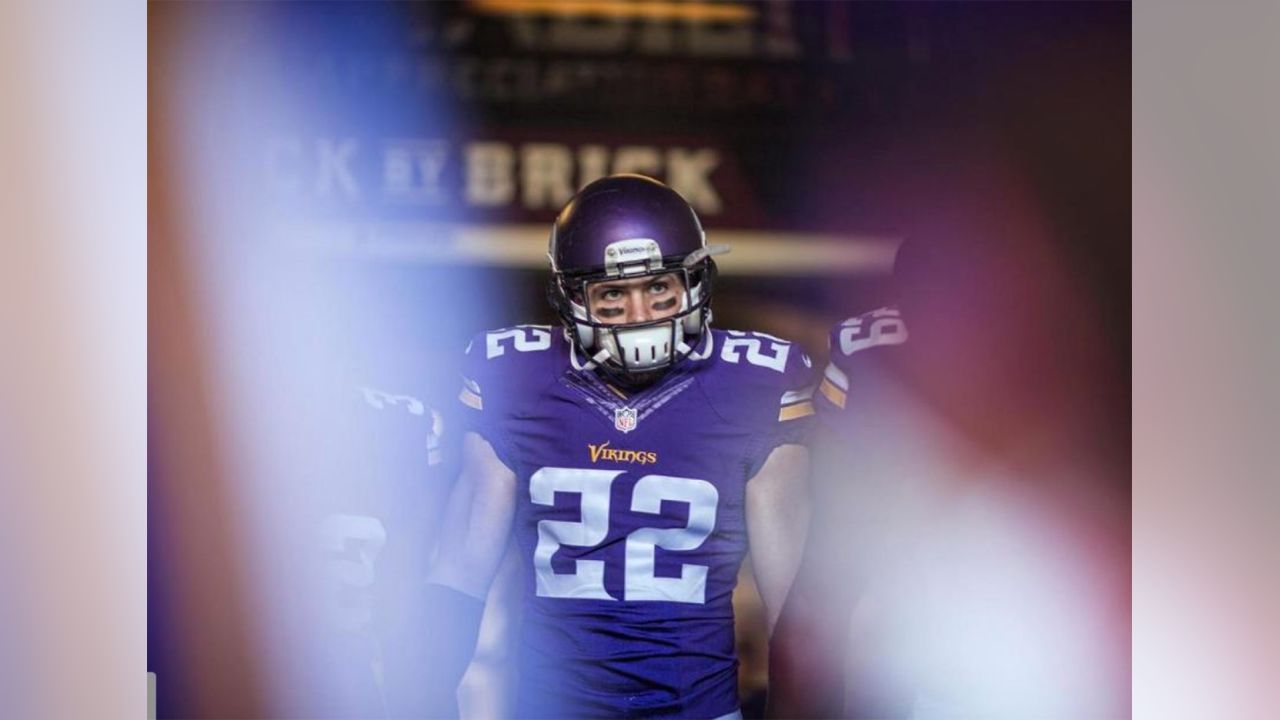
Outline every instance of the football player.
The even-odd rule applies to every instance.
[[[1075,505],[1074,484],[1088,478],[1048,453],[1041,436],[1030,453],[1016,426],[1002,426],[1006,445],[984,446],[981,426],[972,422],[989,408],[950,401],[954,386],[974,379],[952,369],[964,348],[947,344],[950,321],[966,312],[952,303],[930,304],[907,264],[909,283],[900,285],[904,312],[888,306],[841,322],[830,334],[830,362],[814,398],[827,434],[813,442],[815,511],[808,557],[792,592],[771,661],[772,707],[790,717],[837,717],[883,720],[930,717],[1065,718],[1121,716],[1127,696],[1114,689],[1124,678],[1107,622],[1124,623],[1107,604],[1106,564],[1097,553],[1105,536],[1092,507]],[[995,404],[990,385],[980,385]]]
[[[401,662],[398,643],[414,613],[434,517],[427,511],[436,492],[431,482],[439,472],[442,420],[439,413],[414,396],[362,385],[344,387],[334,414],[338,419],[324,445],[315,450],[314,500],[324,512],[318,528],[324,554],[325,575],[323,603],[326,617],[323,656],[315,659],[326,680],[313,690],[312,708],[326,716],[376,718],[392,716],[387,695],[387,666]]]
[[[886,413],[900,401],[886,396],[892,369],[900,364],[909,329],[898,306],[889,305],[837,322],[828,335],[829,360],[813,397],[822,429],[813,440],[813,493],[815,505],[807,556],[795,584],[770,660],[771,676],[770,706],[785,717],[839,717],[887,719],[909,717],[911,694],[891,661],[893,647],[877,634],[886,616],[867,600],[875,568],[913,541],[909,536],[889,530],[901,523],[902,503],[893,501],[909,485],[899,465],[885,467],[883,459],[899,439],[886,425]]]
[[[717,270],[711,256],[728,248],[708,244],[696,213],[679,194],[657,181],[637,175],[615,175],[586,185],[562,210],[552,227],[550,300],[564,327],[524,325],[477,335],[468,347],[460,400],[466,409],[463,467],[451,497],[430,579],[432,626],[422,641],[434,647],[434,665],[423,676],[434,697],[426,713],[449,714],[458,679],[468,662],[487,590],[512,534],[522,570],[523,622],[516,651],[520,659],[515,711],[519,717],[740,717],[731,596],[748,546],[770,630],[776,622],[797,570],[808,525],[808,451],[803,445],[813,416],[811,362],[798,346],[767,334],[712,329],[710,303]]]

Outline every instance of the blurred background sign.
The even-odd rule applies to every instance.
[[[349,240],[376,234],[375,254],[393,247],[398,256],[532,266],[532,247],[545,241],[544,226],[580,186],[610,173],[633,172],[658,178],[685,195],[711,228],[758,231],[740,238],[748,260],[729,259],[726,269],[769,275],[779,248],[810,242],[817,253],[776,263],[777,272],[884,273],[895,239],[877,232],[856,201],[859,180],[842,187],[848,201],[840,217],[821,217],[805,210],[806,164],[814,155],[841,152],[901,118],[912,64],[912,41],[903,11],[832,3],[570,2],[468,2],[370,6],[366,4],[284,5],[209,11],[213,23],[249,24],[271,42],[246,46],[244,37],[212,39],[218,64],[239,81],[227,88],[246,128],[246,168],[253,168],[265,197],[281,207],[306,207],[306,218],[343,222]],[[482,224],[485,237],[493,224],[520,226],[520,233],[496,233],[503,252],[471,255],[471,243],[440,223]],[[851,168],[866,167],[853,150]]]

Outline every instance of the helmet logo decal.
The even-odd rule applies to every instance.
[[[634,238],[611,243],[605,247],[604,264],[608,276],[639,274],[647,272],[656,272],[662,269],[663,261],[661,249],[656,241],[648,238]]]
[[[615,408],[614,420],[615,428],[624,433],[628,433],[635,429],[638,423],[638,414],[636,409],[627,407]]]

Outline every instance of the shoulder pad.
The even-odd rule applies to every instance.
[[[898,308],[894,306],[885,306],[842,321],[833,328],[829,335],[829,342],[832,356],[848,357],[871,348],[884,345],[896,345],[904,343],[908,338],[907,327]]]
[[[397,393],[359,384],[355,389],[361,401],[360,406],[366,409],[361,419],[381,437],[394,438],[407,435],[416,440],[411,445],[417,446],[416,438],[422,438],[422,446],[427,450],[428,464],[433,465],[440,463],[440,443],[444,428],[443,417],[438,411],[412,395]]]
[[[467,347],[466,353],[469,358],[489,360],[519,353],[541,352],[549,350],[552,346],[553,330],[552,326],[524,324],[482,333],[474,337]]]
[[[726,330],[720,340],[719,357],[724,363],[738,364],[744,367],[756,367],[770,370],[785,376],[789,364],[794,363],[793,353],[802,356],[807,360],[807,355],[790,341],[764,333],[730,330]]]
[[[814,388],[812,361],[800,346],[787,340],[759,332],[726,331],[718,336],[717,361],[722,369],[721,378],[713,392],[713,402],[726,417],[743,421],[756,426],[767,426],[812,415],[814,411],[811,399]]]
[[[473,337],[467,347],[462,369],[463,383],[458,397],[462,404],[475,410],[484,411],[500,400],[509,407],[520,388],[529,388],[531,379],[538,377],[553,359],[552,348],[562,346],[556,339],[556,329],[542,325],[518,325],[513,327],[483,332]]]

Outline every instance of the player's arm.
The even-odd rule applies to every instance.
[[[772,634],[801,563],[811,512],[809,489],[809,450],[800,444],[784,444],[775,448],[757,473],[747,484],[746,499],[746,516],[752,566],[760,596],[765,607],[768,632]]]
[[[461,474],[450,496],[443,523],[436,556],[426,582],[464,594],[482,603],[507,548],[515,507],[516,475],[499,458],[490,443],[474,432],[467,432],[463,439],[463,465]]]
[[[896,306],[886,306],[841,321],[833,327],[828,336],[829,362],[824,371],[814,399],[820,416],[827,419],[838,417],[847,409],[851,378],[856,378],[861,374],[859,366],[869,358],[882,354],[884,350],[867,352],[875,347],[885,348],[901,345],[909,339],[907,324]]]
[[[520,553],[514,541],[509,547],[487,596],[474,655],[458,689],[458,699],[462,717],[478,720],[500,720],[514,716],[512,701],[514,643],[518,626],[522,619],[520,603]]]
[[[434,559],[421,598],[421,622],[413,637],[405,638],[404,661],[396,668],[394,695],[398,700],[394,715],[411,717],[453,717],[457,715],[457,688],[475,650],[486,595],[507,547],[515,506],[516,476],[497,456],[489,442],[472,431],[463,437],[462,469],[449,498]]]

